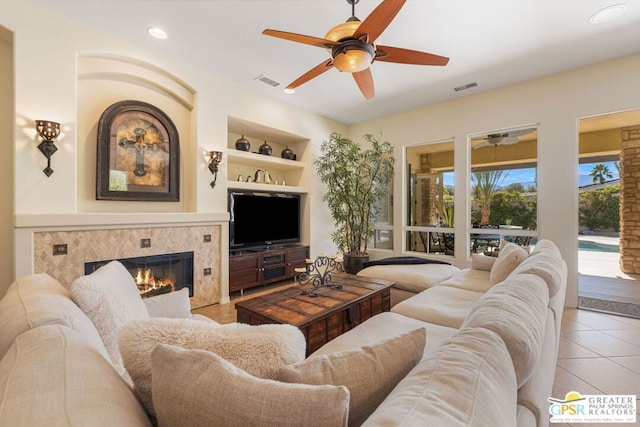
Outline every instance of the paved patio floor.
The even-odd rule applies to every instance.
[[[599,244],[605,251],[619,244],[618,237],[591,235],[579,235],[580,246],[589,248],[589,250],[580,249],[578,259],[579,263],[578,268],[579,276],[578,280],[579,306],[598,310],[623,314],[640,318],[640,275],[629,275],[622,272],[619,267],[620,254],[616,252],[598,251]]]

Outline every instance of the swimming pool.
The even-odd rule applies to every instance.
[[[579,248],[578,246],[579,251],[601,252],[618,253],[619,251],[619,245],[605,244],[592,241],[584,240],[579,239],[579,244]]]

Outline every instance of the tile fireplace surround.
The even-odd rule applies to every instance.
[[[84,274],[84,263],[88,262],[190,251],[194,251],[194,295],[190,300],[192,309],[218,303],[228,302],[228,264],[222,255],[228,252],[228,217],[227,213],[215,214],[108,214],[32,215],[16,215],[16,277],[35,272],[46,272],[65,285]],[[61,245],[66,245],[66,254],[56,253],[55,245],[59,250]],[[148,248],[144,243],[148,238],[151,244]],[[205,269],[211,269],[211,274],[205,275]]]

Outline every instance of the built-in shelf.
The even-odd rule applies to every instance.
[[[291,193],[304,194],[308,193],[307,188],[303,187],[296,186],[265,184],[261,184],[248,182],[232,181],[228,181],[228,189],[236,190],[261,191],[272,192]]]
[[[227,154],[229,161],[243,164],[249,166],[260,168],[271,167],[280,170],[293,170],[297,169],[301,170],[305,168],[304,163],[294,160],[285,159],[278,157],[270,156],[249,152],[232,149],[228,149]]]

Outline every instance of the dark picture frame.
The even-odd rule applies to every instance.
[[[176,127],[170,117],[157,107],[141,101],[125,100],[109,106],[102,114],[98,122],[97,141],[97,151],[96,200],[141,201],[179,201],[179,164],[180,160],[179,137]]]

